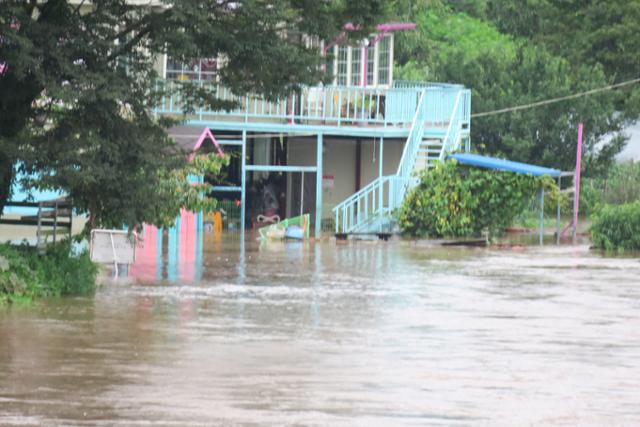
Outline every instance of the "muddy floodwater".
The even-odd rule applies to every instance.
[[[33,426],[308,426],[640,426],[640,259],[629,257],[607,257],[589,251],[588,245],[502,248],[429,248],[401,242],[299,243],[246,244],[242,253],[236,240],[205,241],[198,250],[172,265],[168,258],[176,254],[159,254],[157,266],[149,256],[129,270],[129,278],[102,285],[93,297],[42,300],[30,307],[0,308],[0,425]]]

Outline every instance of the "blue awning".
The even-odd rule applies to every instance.
[[[549,168],[523,163],[506,160],[467,153],[458,153],[447,156],[450,159],[454,159],[461,164],[497,170],[507,171],[515,173],[537,176],[548,175],[554,177],[559,177],[562,173],[560,170]]]

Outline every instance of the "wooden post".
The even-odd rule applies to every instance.
[[[54,204],[54,214],[53,233],[53,242],[55,246],[56,240],[57,229],[58,211],[58,203],[57,200]]]
[[[69,240],[70,242],[72,238],[72,234],[73,218],[72,220],[73,214],[73,210],[72,212],[73,206],[71,200],[72,199],[68,199],[69,219]]]
[[[41,225],[42,220],[41,216],[42,208],[42,202],[38,203],[37,226],[36,247],[36,248],[40,249],[41,243]]]

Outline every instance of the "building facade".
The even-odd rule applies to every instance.
[[[281,218],[310,213],[316,236],[323,230],[342,235],[358,233],[386,233],[393,229],[392,212],[399,207],[407,192],[417,182],[416,173],[444,159],[450,152],[470,149],[470,91],[459,84],[393,81],[393,30],[407,28],[407,24],[384,24],[377,27],[379,32],[357,46],[318,43],[318,48],[327,58],[327,68],[333,84],[302,88],[298,93],[276,101],[269,101],[253,95],[237,96],[222,86],[216,79],[216,69],[224,63],[217,58],[193,60],[190,64],[181,64],[168,58],[159,59],[159,72],[165,78],[159,84],[172,86],[191,80],[196,84],[211,85],[221,99],[235,101],[238,108],[228,111],[198,111],[187,116],[184,125],[172,129],[170,133],[180,145],[190,151],[207,130],[206,142],[197,147],[215,146],[232,155],[232,161],[223,179],[214,183],[215,197],[237,199],[241,207],[240,229],[260,225],[257,217],[276,214]],[[182,107],[178,96],[168,96],[155,110],[155,114],[182,117]],[[266,207],[266,192],[277,201]]]

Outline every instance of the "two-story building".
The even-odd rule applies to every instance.
[[[329,43],[316,43],[317,48],[327,58],[326,67],[332,78],[332,84],[306,87],[286,98],[270,102],[258,96],[237,96],[218,84],[216,69],[224,64],[217,58],[199,59],[183,64],[166,57],[158,59],[158,69],[164,80],[158,84],[173,85],[187,80],[200,85],[214,85],[220,99],[237,101],[237,108],[230,111],[198,111],[187,116],[185,123],[169,132],[186,149],[201,148],[203,132],[209,131],[204,140],[209,141],[233,156],[224,180],[216,183],[216,197],[239,199],[241,211],[240,225],[244,228],[255,224],[258,216],[277,214],[281,219],[310,212],[316,236],[324,229],[340,234],[388,232],[392,226],[391,214],[401,203],[408,189],[417,182],[416,173],[443,159],[448,152],[468,148],[470,129],[470,91],[457,84],[393,81],[394,31],[413,29],[413,24],[391,24],[378,25],[378,32],[357,45],[346,45],[339,40]],[[155,110],[156,114],[182,115],[182,104],[177,96],[166,97]]]

